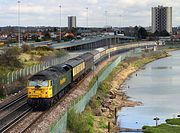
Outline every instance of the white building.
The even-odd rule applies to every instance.
[[[153,33],[157,31],[161,32],[166,30],[168,33],[172,33],[172,7],[167,7],[159,6],[157,7],[152,7],[152,31]]]
[[[76,28],[77,27],[76,22],[76,16],[69,16],[68,19],[68,29]]]

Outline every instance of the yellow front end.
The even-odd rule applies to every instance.
[[[33,99],[33,98],[37,99],[35,98],[52,98],[53,97],[52,88],[50,81],[48,81],[48,85],[46,86],[37,86],[39,87],[33,86],[29,86],[27,87],[28,97],[29,98]]]

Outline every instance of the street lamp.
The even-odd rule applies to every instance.
[[[61,41],[61,5],[59,5],[60,13],[60,21],[59,19],[60,27],[60,43]]]
[[[105,20],[106,31],[107,33],[107,16],[108,12],[106,11],[105,10],[105,15],[106,19]]]
[[[158,125],[158,120],[161,120],[157,117],[156,116],[153,120],[157,121],[156,122],[156,128]]]
[[[20,47],[20,5],[21,1],[17,1],[18,7],[18,47]]]
[[[119,15],[119,24],[120,26],[119,27],[121,28],[121,15]]]
[[[180,118],[180,115],[177,115],[178,118]]]

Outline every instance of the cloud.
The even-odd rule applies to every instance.
[[[78,26],[86,26],[86,21],[87,13],[85,8],[89,6],[89,11],[88,15],[89,19],[89,26],[93,26],[102,27],[105,25],[105,10],[107,10],[109,18],[108,19],[110,25],[115,26],[119,25],[120,21],[120,14],[122,17],[123,25],[126,26],[133,25],[131,26],[138,25],[147,26],[151,25],[151,7],[160,5],[173,6],[173,25],[178,25],[180,21],[179,19],[180,9],[179,11],[180,5],[180,0],[166,0],[166,2],[163,0],[145,0],[141,1],[137,0],[75,0],[77,1],[71,0],[60,0],[62,1],[54,0],[22,0],[21,5],[21,21],[22,25],[44,25],[59,26],[59,5],[63,6],[62,7],[62,25],[67,27],[67,16],[72,15],[77,16]],[[8,24],[9,25],[17,25],[17,1],[7,0],[0,0],[0,19],[1,17],[0,25],[4,26]]]
[[[91,4],[97,4],[98,2],[98,0],[88,0],[88,3]]]
[[[87,17],[87,12],[85,11],[81,11],[80,14],[80,16],[85,17]]]
[[[44,13],[48,11],[45,9],[45,7],[39,5],[29,4],[30,5],[26,5],[20,6],[20,12],[23,13],[32,13],[30,14],[35,13]],[[13,13],[17,12],[18,9],[17,6],[10,6],[8,10],[11,12],[15,12]]]

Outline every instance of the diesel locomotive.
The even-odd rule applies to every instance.
[[[28,98],[27,103],[33,108],[44,107],[48,108],[52,106],[55,103],[71,88],[72,88],[72,84],[78,81],[82,78],[90,71],[93,69],[94,65],[96,65],[100,62],[108,58],[108,55],[113,55],[121,53],[130,50],[134,48],[139,47],[139,44],[134,44],[132,45],[120,46],[106,49],[104,48],[99,48],[91,52],[86,53],[79,56],[75,58],[73,58],[67,61],[62,64],[59,64],[48,68],[35,74],[31,77],[28,80],[27,90]]]

